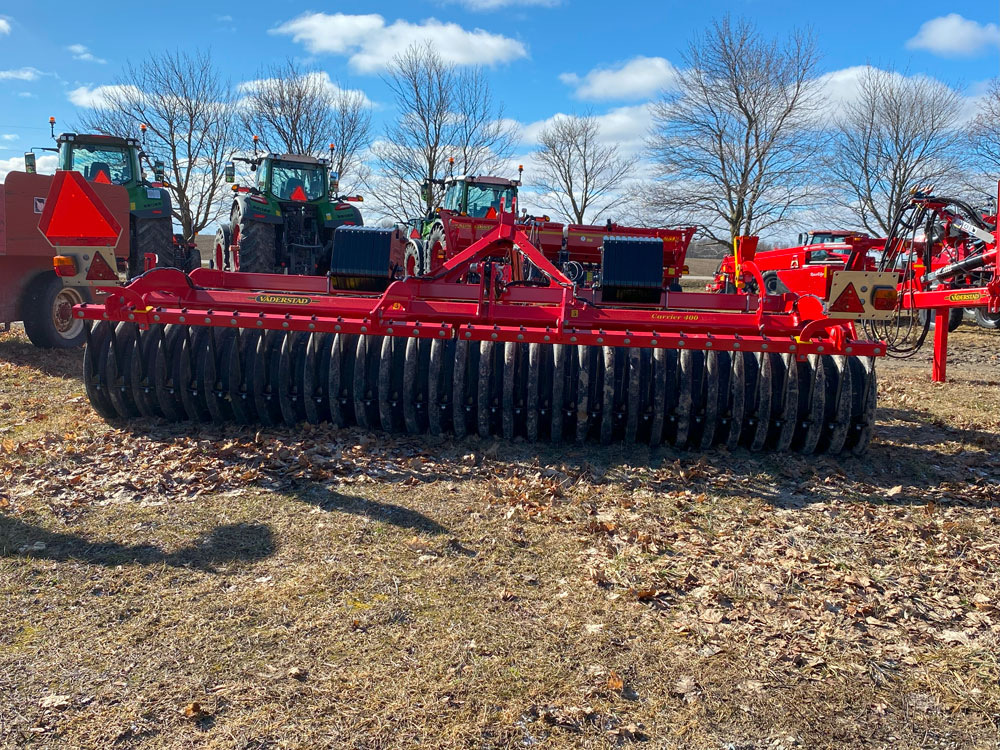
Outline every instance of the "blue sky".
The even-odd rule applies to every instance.
[[[430,36],[454,62],[489,65],[495,92],[509,116],[524,125],[522,151],[530,150],[532,135],[555,113],[591,111],[602,116],[606,137],[632,150],[639,148],[648,123],[644,107],[660,87],[669,86],[671,73],[690,37],[727,12],[752,18],[766,34],[780,34],[802,26],[816,33],[830,102],[849,97],[858,66],[869,64],[935,77],[964,91],[971,111],[987,80],[1000,73],[998,6],[982,2],[935,3],[894,0],[843,0],[835,3],[747,0],[734,2],[678,0],[598,2],[594,0],[420,0],[379,2],[339,14],[344,5],[247,2],[100,3],[84,13],[83,6],[60,1],[6,3],[0,7],[0,178],[19,163],[27,147],[48,145],[47,117],[54,114],[61,130],[73,124],[82,108],[99,100],[99,86],[110,84],[126,60],[139,60],[148,50],[207,48],[234,83],[253,78],[261,65],[293,56],[325,71],[343,87],[363,90],[376,105],[376,125],[393,114],[386,87],[378,77],[386,61],[409,42]]]

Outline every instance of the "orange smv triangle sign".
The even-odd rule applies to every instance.
[[[855,288],[853,283],[849,283],[834,302],[830,305],[829,312],[846,313],[865,313],[865,308]]]
[[[71,171],[57,171],[50,188],[38,228],[53,246],[84,247],[104,246],[111,247],[115,246],[121,233],[121,226],[81,174]]]

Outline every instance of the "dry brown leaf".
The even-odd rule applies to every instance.
[[[894,497],[902,493],[903,489],[901,485],[896,485],[887,491],[886,494],[887,497]]]
[[[186,705],[183,710],[183,715],[187,718],[192,720],[201,718],[204,714],[201,704],[195,701]]]
[[[60,710],[68,707],[71,702],[71,696],[65,695],[56,695],[54,694],[43,697],[39,703],[40,707],[46,709],[55,709]]]
[[[301,681],[306,679],[307,675],[307,671],[298,666],[294,666],[289,669],[287,673],[287,676],[292,679],[300,680]]]
[[[607,680],[607,687],[611,692],[619,693],[623,691],[624,687],[624,679],[613,670],[609,674]]]

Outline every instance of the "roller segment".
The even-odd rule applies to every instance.
[[[238,332],[229,351],[229,358],[226,367],[228,374],[225,380],[229,393],[229,399],[234,421],[240,424],[252,424],[258,420],[249,377],[252,373],[253,358],[261,333],[254,331]]]
[[[83,375],[86,394],[95,411],[105,420],[116,419],[118,415],[110,399],[104,373],[107,354],[111,344],[110,338],[111,326],[108,322],[101,322],[94,326],[89,335],[89,340],[84,352]]]
[[[202,378],[200,385],[204,392],[207,406],[213,422],[218,423],[230,422],[235,420],[229,383],[231,353],[236,341],[236,331],[229,329],[216,330],[208,328],[210,332],[209,341],[210,346],[203,351],[204,361],[199,368]]]
[[[159,327],[154,330],[137,334],[136,348],[131,359],[129,377],[130,385],[133,399],[142,417],[147,418],[160,418],[164,416],[157,398],[153,378],[156,352],[158,345],[157,337],[162,335],[163,329]]]
[[[863,452],[871,437],[875,413],[876,381],[872,359],[814,354],[800,360],[791,354],[693,349],[655,349],[275,331],[249,331],[170,325],[141,330],[133,323],[100,323],[91,330],[85,357],[84,384],[94,408],[106,419],[137,418],[271,425],[331,422],[340,427],[356,426],[398,433],[493,437],[527,440],[666,443],[684,449],[738,448],[816,453]]]
[[[136,341],[136,328],[134,324],[121,322],[115,326],[104,362],[104,379],[108,386],[108,394],[112,405],[118,416],[124,419],[135,419],[141,416],[133,396],[131,382],[132,356]]]

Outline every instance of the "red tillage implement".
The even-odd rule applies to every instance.
[[[388,268],[392,230],[339,228],[328,277],[153,269],[124,287],[108,288],[105,304],[77,306],[76,316],[99,323],[90,330],[84,365],[87,392],[94,407],[106,419],[156,418],[272,424],[327,421],[395,432],[516,437],[530,439],[623,441],[705,448],[716,445],[811,452],[864,451],[874,423],[876,388],[872,357],[883,354],[880,342],[858,340],[852,320],[827,318],[815,301],[804,297],[673,292],[664,286],[662,237],[607,237],[603,240],[600,284],[585,288],[576,285],[540,251],[510,213],[501,212],[496,227],[426,275],[399,278],[399,268]]]

